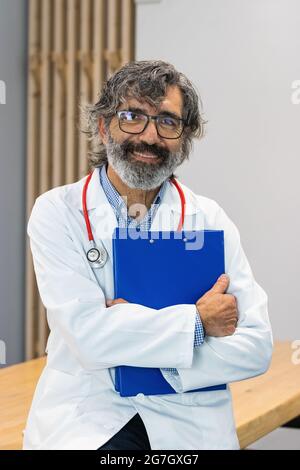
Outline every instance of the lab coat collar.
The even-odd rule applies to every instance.
[[[110,259],[112,259],[112,238],[114,230],[118,225],[117,219],[114,211],[111,205],[107,199],[106,195],[100,183],[99,172],[99,168],[96,168],[93,172],[89,185],[87,193],[87,208],[91,226],[96,245],[104,245]],[[181,201],[176,187],[170,182],[169,182],[163,195],[162,199],[153,219],[150,230],[153,231],[173,231],[177,230],[181,215]],[[186,202],[185,211],[185,221],[192,215],[201,212],[197,198],[193,194],[190,189],[181,183],[180,184],[184,193]],[[78,182],[76,195],[73,200],[83,216],[82,203],[82,192],[87,175]]]
[[[89,185],[87,193],[87,207],[88,211],[95,209],[101,210],[101,203],[108,203],[106,196],[100,182],[99,172],[101,168],[97,167],[93,172]],[[161,205],[164,206],[164,211],[170,211],[181,215],[181,204],[178,192],[174,185],[170,182],[168,182],[166,190],[161,201]],[[194,214],[200,210],[198,206],[197,201],[192,192],[186,186],[179,182],[184,192],[186,201],[185,214],[190,215]],[[75,203],[78,209],[82,210],[82,191],[87,175],[78,182],[80,191],[76,198]]]

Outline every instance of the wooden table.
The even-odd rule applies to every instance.
[[[300,364],[297,365],[292,363],[292,354],[296,350],[292,349],[290,340],[285,342],[275,342],[273,356],[271,365],[266,374],[254,378],[231,384],[233,399],[235,418],[239,440],[241,448],[245,448],[250,444],[296,417],[300,415]]]
[[[277,342],[275,345],[272,363],[268,372],[262,376],[231,384],[233,397],[234,409],[238,435],[241,447],[244,448],[263,436],[294,418],[300,415],[300,365],[294,365],[291,360],[293,351],[290,342]],[[22,449],[22,432],[24,428],[33,393],[39,376],[45,364],[45,358],[43,357],[0,370],[0,449]]]

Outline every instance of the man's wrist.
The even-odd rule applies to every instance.
[[[196,347],[202,345],[204,341],[205,336],[205,332],[203,324],[197,308],[195,320],[196,322],[195,328],[195,332],[194,347]]]
[[[204,322],[201,316],[200,310],[199,309],[197,305],[195,303],[196,307],[196,311],[202,325],[203,330],[203,334],[204,338],[206,336],[206,332]]]

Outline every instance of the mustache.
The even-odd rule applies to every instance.
[[[165,159],[165,158],[169,157],[170,153],[168,150],[161,148],[156,145],[152,145],[145,143],[134,144],[131,142],[124,141],[120,146],[123,152],[127,154],[129,151],[130,153],[137,152],[142,153],[146,152],[150,153],[154,155]]]

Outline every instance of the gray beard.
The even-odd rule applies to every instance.
[[[182,145],[180,151],[173,153],[169,153],[169,157],[163,158],[158,162],[154,163],[148,163],[135,160],[131,153],[125,154],[120,144],[115,143],[111,136],[109,134],[106,149],[108,162],[124,183],[129,187],[133,189],[150,190],[157,188],[166,180],[171,176],[176,168],[183,163],[187,156],[183,150],[184,146]]]

